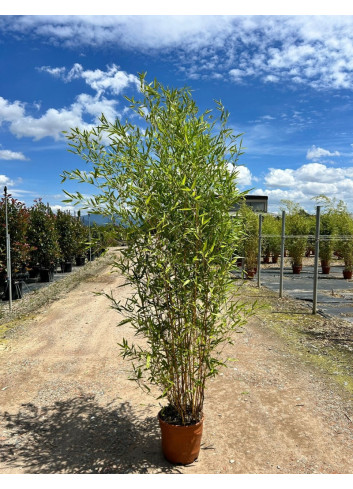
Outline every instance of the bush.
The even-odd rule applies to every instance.
[[[247,271],[252,271],[257,268],[258,253],[259,233],[258,235],[259,221],[258,213],[257,215],[249,205],[248,207],[244,201],[239,210],[239,217],[241,220],[243,229],[240,248],[239,249],[240,253],[245,259],[245,267]]]
[[[44,268],[50,269],[55,265],[60,255],[60,251],[58,241],[58,233],[56,227],[56,218],[50,207],[45,205],[40,199],[29,209],[28,241],[32,248],[31,255],[31,262],[32,266],[38,265]]]
[[[58,235],[58,240],[60,251],[60,260],[67,262],[71,262],[75,255],[75,251],[77,247],[75,239],[75,219],[69,212],[65,211],[58,210],[56,216],[56,227]]]
[[[11,264],[12,274],[20,273],[23,272],[28,263],[30,254],[30,246],[27,241],[28,215],[28,210],[24,204],[8,195],[7,209],[8,211],[8,231],[10,236],[11,250]],[[0,272],[3,277],[7,274],[6,253],[6,230],[5,207],[5,198],[0,199],[0,220],[1,224],[0,241]]]
[[[289,201],[282,201],[287,206],[288,214],[286,217],[286,234],[292,237],[286,238],[286,247],[288,250],[293,266],[302,266],[303,257],[307,248],[308,236],[310,229],[310,220],[304,210],[299,205]]]
[[[147,339],[144,347],[122,340],[122,355],[132,361],[135,379],[139,385],[148,389],[148,382],[159,386],[162,397],[166,396],[170,407],[183,425],[199,421],[202,416],[206,378],[215,376],[224,361],[221,354],[221,345],[231,341],[231,334],[243,321],[242,308],[232,296],[234,288],[230,273],[235,264],[232,255],[239,241],[240,224],[229,216],[229,210],[239,201],[240,195],[236,185],[237,172],[234,164],[240,155],[236,136],[226,127],[227,114],[219,102],[220,119],[214,121],[208,111],[200,115],[188,89],[175,90],[164,88],[158,81],[148,85],[141,75],[141,102],[130,98],[131,108],[143,119],[137,125],[127,122],[123,125],[118,119],[113,125],[102,116],[100,126],[90,132],[73,129],[68,137],[72,151],[93,166],[90,171],[64,172],[63,177],[93,184],[98,181],[99,194],[85,202],[80,193],[68,194],[69,200],[106,215],[119,217],[127,245],[116,265],[134,290],[134,294],[122,303],[109,296],[115,308],[127,316],[120,324],[130,322],[137,335]],[[112,141],[108,148],[101,143],[103,135]]]
[[[86,226],[81,222],[80,215],[77,217],[72,217],[72,234],[73,246],[72,250],[73,256],[77,258],[84,257],[88,247],[88,230]]]
[[[263,253],[266,257],[271,255],[275,258],[279,256],[281,252],[281,239],[282,225],[281,221],[278,217],[267,214],[269,215],[264,215],[262,227],[262,235],[268,235],[268,237],[263,238]]]

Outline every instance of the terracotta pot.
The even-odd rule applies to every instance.
[[[277,255],[273,255],[272,258],[272,263],[277,264],[279,256]]]
[[[199,422],[197,424],[185,426],[169,424],[162,420],[159,412],[158,417],[161,430],[162,442],[162,449],[164,457],[171,463],[184,465],[189,464],[195,461],[199,454],[203,427],[203,422],[204,418]]]
[[[352,271],[348,270],[343,270],[343,275],[344,279],[352,279]]]
[[[326,265],[322,265],[322,274],[329,274],[330,272],[330,266]]]
[[[300,274],[302,269],[302,266],[300,265],[292,265],[293,274]]]
[[[269,264],[270,262],[270,257],[271,256],[268,255],[264,256],[264,262],[265,264]]]

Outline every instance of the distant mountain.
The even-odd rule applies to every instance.
[[[81,216],[81,221],[82,221],[84,225],[88,226],[90,221],[91,226],[95,223],[100,226],[100,225],[104,225],[109,224],[112,222],[110,218],[97,214],[90,214],[90,216],[87,215]]]

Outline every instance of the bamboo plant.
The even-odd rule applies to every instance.
[[[286,246],[290,255],[293,271],[297,268],[301,269],[305,252],[307,247],[309,230],[310,228],[310,222],[306,213],[299,205],[289,201],[281,201],[288,208],[288,215],[286,219],[286,232],[289,236],[286,241]]]
[[[89,132],[74,129],[67,135],[71,151],[84,159],[90,167],[85,171],[64,171],[63,178],[93,185],[98,189],[97,195],[86,200],[80,193],[67,193],[68,201],[111,217],[118,217],[121,224],[119,232],[127,243],[115,265],[134,289],[132,296],[122,301],[115,299],[113,294],[107,296],[116,310],[126,317],[118,324],[130,323],[136,334],[148,340],[140,346],[123,339],[120,345],[123,357],[132,361],[133,372],[132,377],[140,386],[149,390],[151,384],[158,386],[160,395],[167,400],[163,416],[171,416],[177,424],[186,425],[196,423],[202,418],[206,380],[216,375],[225,361],[221,352],[224,344],[232,341],[232,333],[244,323],[245,309],[234,295],[234,284],[230,277],[236,259],[231,256],[239,241],[240,223],[230,217],[229,211],[239,200],[241,195],[237,187],[237,170],[235,165],[241,152],[240,138],[227,127],[228,114],[220,103],[216,103],[220,118],[214,119],[210,110],[200,114],[188,88],[172,89],[163,87],[159,82],[146,83],[144,75],[140,75],[141,100],[129,99],[131,109],[139,117],[138,124],[116,120],[113,124],[102,116],[98,127]],[[108,137],[111,143],[107,146],[103,143]]]
[[[258,216],[244,201],[239,210],[239,217],[241,220],[243,228],[243,233],[241,241],[240,252],[245,259],[245,269],[250,279],[256,272],[258,255],[258,249],[259,235],[258,230],[259,226],[258,221]]]
[[[272,259],[274,263],[276,263],[281,251],[281,229],[282,227],[281,220],[277,217],[269,214],[264,216],[262,227],[262,232],[265,236],[263,239],[264,244],[263,247],[263,252],[266,257],[272,255]]]

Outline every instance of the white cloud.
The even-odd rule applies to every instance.
[[[0,160],[27,160],[27,159],[24,154],[20,152],[16,152],[9,150],[1,150],[0,148]]]
[[[229,73],[230,76],[233,81],[238,82],[242,81],[247,75],[246,71],[239,69],[235,68],[230,70]]]
[[[317,159],[324,157],[340,156],[340,153],[337,151],[331,152],[328,150],[313,145],[307,152],[306,158],[310,160]]]
[[[72,205],[50,205],[51,209],[55,214],[58,210],[63,211],[68,211],[73,214],[78,211],[78,208]]]
[[[239,185],[243,186],[247,186],[251,185],[252,181],[252,175],[248,167],[242,166],[237,166],[236,169],[238,173],[237,177],[237,181]]]
[[[320,163],[307,163],[296,169],[276,169],[270,168],[264,179],[266,187],[264,190],[260,189],[255,193],[262,193],[269,196],[270,212],[277,212],[282,199],[292,200],[298,203],[308,211],[311,212],[316,204],[313,204],[312,197],[323,194],[335,199],[345,201],[352,210],[353,208],[353,167],[346,167],[332,168]]]
[[[127,15],[69,16],[42,16],[20,16],[2,20],[2,29],[24,34],[43,37],[50,40],[50,42],[67,46],[88,45],[100,46],[119,43],[121,45],[133,48],[142,48],[146,51],[153,49],[164,49],[177,46],[182,42],[193,47],[201,48],[208,44],[211,38],[217,47],[232,30],[232,16],[187,16],[175,15],[171,16],[147,15]]]
[[[119,71],[117,66],[113,65],[107,68],[107,71],[97,70],[84,70],[80,64],[75,64],[69,72],[64,68],[41,67],[40,71],[45,71],[57,77],[61,76],[66,82],[76,78],[82,78],[97,94],[93,95],[83,93],[77,96],[75,101],[68,107],[48,109],[45,113],[37,117],[26,114],[26,104],[18,101],[12,102],[0,97],[0,124],[4,122],[9,123],[9,129],[17,138],[28,137],[39,140],[45,137],[51,137],[58,141],[63,138],[62,132],[74,127],[88,130],[97,124],[102,112],[109,121],[113,121],[120,115],[116,108],[119,102],[115,99],[110,99],[105,96],[106,91],[115,95],[120,95],[122,91],[131,85],[136,88],[139,82],[137,77],[123,71]]]
[[[24,116],[24,104],[18,101],[12,103],[8,101],[2,97],[0,97],[0,124],[5,121],[13,121]]]
[[[286,187],[291,186],[295,184],[294,170],[288,169],[283,170],[281,169],[276,169],[270,168],[268,173],[265,177],[265,183],[270,187]]]
[[[91,126],[82,120],[83,110],[78,104],[73,104],[70,109],[56,109],[52,108],[47,110],[45,114],[38,118],[35,118],[31,116],[25,116],[20,119],[12,121],[10,125],[10,131],[19,138],[24,137],[29,137],[35,140],[39,140],[45,137],[51,137],[57,140],[62,139],[62,131],[68,131],[73,127],[77,127],[89,129]]]
[[[243,83],[247,77],[255,77],[266,82],[277,83],[281,82],[306,84],[316,89],[353,89],[353,16],[307,16],[269,16],[265,15],[249,16],[214,15],[164,16],[154,15],[58,16],[3,16],[0,20],[0,30],[10,34],[44,38],[45,42],[72,47],[85,46],[119,46],[131,51],[138,50],[147,55],[154,55],[161,51],[167,54],[172,51],[176,69],[180,69],[191,78],[222,76],[227,75],[234,83]],[[93,78],[87,79],[87,83],[95,83],[93,77],[98,76],[97,91],[102,81],[96,70],[90,73]],[[62,75],[61,68],[42,67],[55,76]],[[123,81],[117,76],[116,82],[118,86]]]
[[[61,77],[65,74],[66,70],[66,68],[64,67],[58,67],[52,68],[49,66],[43,66],[38,68],[39,72],[40,71],[46,72],[56,77]]]
[[[129,74],[124,71],[119,70],[117,66],[114,64],[108,67],[106,72],[99,69],[93,70],[84,70],[82,66],[77,62],[69,72],[66,78],[69,81],[80,78],[84,79],[87,84],[99,94],[101,94],[106,91],[109,91],[114,94],[118,95],[131,84],[139,88],[139,80],[135,75]]]
[[[4,186],[13,185],[13,181],[8,177],[5,175],[0,175],[0,186]]]

